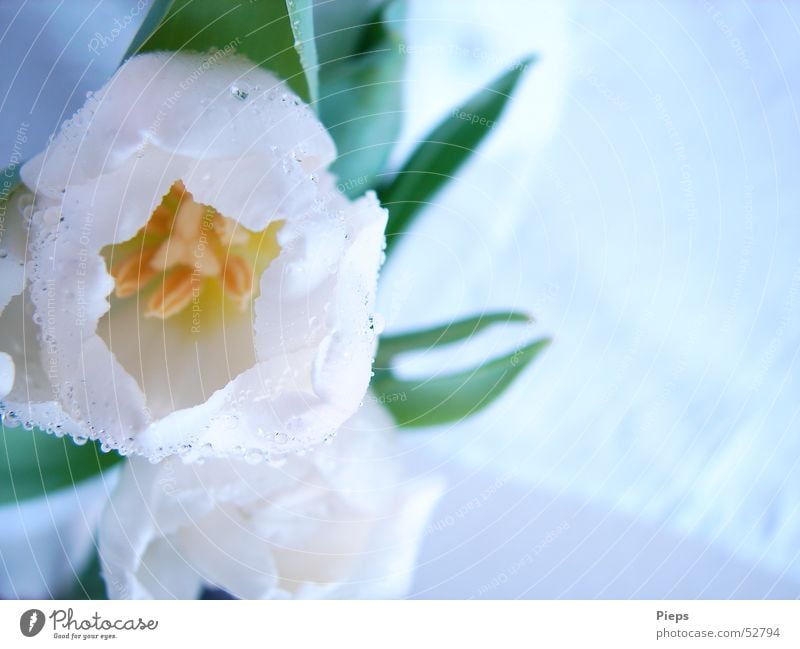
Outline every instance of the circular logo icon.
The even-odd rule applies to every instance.
[[[24,612],[20,618],[20,629],[23,635],[27,637],[32,637],[38,634],[43,629],[45,622],[45,616],[43,612],[37,609],[31,609]]]

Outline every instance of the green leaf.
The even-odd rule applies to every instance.
[[[153,0],[146,14],[123,57],[122,61],[124,61],[138,52],[145,44],[165,17],[171,6],[174,0]]]
[[[20,175],[20,164],[16,165],[12,165],[5,168],[0,172],[0,205],[9,198],[13,192],[21,182]]]
[[[379,192],[383,205],[389,208],[390,216],[387,228],[387,254],[398,241],[399,235],[407,231],[416,215],[456,173],[496,124],[515,89],[523,72],[534,59],[530,58],[522,61],[473,96],[464,104],[455,110],[431,132],[424,139],[392,181]]]
[[[27,430],[23,427],[7,428],[0,426],[0,503],[17,501],[40,496],[44,494],[76,483],[93,476],[125,459],[115,452],[102,453],[96,444],[91,442],[81,446],[74,444],[69,437],[59,438],[38,430]]]
[[[205,52],[215,48],[221,52],[235,51],[246,56],[259,65],[270,70],[283,79],[307,102],[310,98],[309,89],[299,55],[294,47],[295,37],[284,0],[175,0],[170,7],[167,15],[155,31],[143,44],[139,52],[166,50],[170,51],[189,50]]]
[[[487,313],[426,329],[414,331],[402,334],[381,336],[376,361],[376,367],[388,367],[392,358],[396,355],[415,350],[427,349],[460,341],[468,338],[487,328],[496,324],[519,323],[529,323],[534,320],[525,313],[511,311]]]
[[[339,156],[331,168],[338,177],[340,189],[351,197],[359,195],[376,184],[376,179],[385,167],[402,126],[402,104],[405,63],[402,28],[406,2],[397,0],[386,4],[373,23],[358,29],[359,41],[356,52],[351,56],[329,61],[321,58],[319,115],[336,143]]]
[[[383,27],[374,23],[380,22],[381,12],[387,3],[386,0],[328,0],[314,3],[314,15],[316,46],[320,62],[330,62],[348,58],[363,52],[367,41],[364,34],[378,27],[383,30]]]
[[[318,78],[319,66],[315,37],[313,10],[313,0],[286,0],[291,26],[295,40],[294,46],[300,59],[305,75],[311,102],[315,104],[318,100],[319,90],[319,82]]]
[[[421,379],[398,379],[388,372],[376,374],[372,387],[378,401],[388,408],[399,426],[418,427],[445,424],[461,420],[483,409],[503,393],[528,364],[550,343],[550,339],[543,338],[513,352],[485,363],[473,369],[444,376]]]
[[[92,557],[88,564],[81,572],[69,591],[60,596],[60,599],[79,600],[104,600],[108,599],[107,595],[106,584],[102,577],[100,559],[96,548]]]

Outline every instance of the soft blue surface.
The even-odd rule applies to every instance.
[[[50,0],[26,1],[11,0],[0,3],[0,48],[3,64],[0,73],[3,82],[0,91],[0,166],[5,166],[19,157],[23,160],[31,157],[44,147],[49,136],[84,103],[86,93],[99,87],[115,69],[133,33],[133,23],[127,23],[126,18],[135,2],[83,0],[79,3]],[[115,20],[128,26],[112,39],[112,30],[117,29]]]
[[[687,2],[572,3],[563,13],[570,57],[565,59],[560,40],[530,43],[542,52],[542,65],[528,82],[546,105],[554,68],[567,79],[559,121],[546,145],[539,147],[542,107],[535,104],[500,128],[495,145],[434,207],[387,277],[403,274],[408,290],[394,325],[494,307],[527,305],[556,343],[502,404],[465,424],[426,440],[445,458],[456,457],[468,466],[499,475],[507,473],[558,498],[570,496],[656,530],[694,537],[704,547],[713,546],[765,570],[800,578],[800,397],[800,188],[796,177],[800,162],[798,11],[777,3],[720,3],[724,10]],[[461,362],[460,350],[416,363],[417,367]],[[554,6],[508,3],[529,12],[528,26]],[[484,351],[513,345],[499,336],[486,342]],[[440,276],[435,292],[424,288],[432,274]],[[429,43],[439,34],[420,29]],[[454,27],[462,36],[475,27]]]
[[[486,597],[797,596],[800,579],[800,419],[800,184],[798,8],[780,3],[619,2],[615,3],[460,2],[412,3],[409,115],[404,151],[448,108],[523,53],[536,49],[543,57],[495,138],[458,181],[432,205],[418,229],[386,271],[382,300],[390,329],[399,329],[497,307],[528,307],[539,319],[535,330],[483,337],[471,348],[416,360],[407,368],[443,369],[514,345],[526,336],[548,332],[556,343],[506,398],[465,425],[405,438],[419,472],[439,471],[451,476],[451,490],[437,515],[443,523],[427,537],[416,596]],[[2,154],[12,150],[19,124],[30,123],[24,154],[31,155],[114,66],[121,39],[96,56],[87,48],[95,31],[106,32],[127,10],[124,2],[81,4],[94,15],[84,23],[71,3],[29,3],[13,23],[14,2],[0,6],[3,57]],[[569,526],[540,550],[535,549],[566,522]],[[55,13],[40,36],[33,38],[53,9]]]

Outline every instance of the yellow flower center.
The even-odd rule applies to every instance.
[[[225,298],[242,311],[247,309],[254,294],[255,279],[281,251],[276,238],[283,221],[275,221],[259,234],[247,229],[210,206],[196,202],[179,179],[171,187],[144,227],[129,241],[108,248],[104,251],[115,283],[115,295],[119,298],[129,298],[155,285],[154,289],[145,303],[144,312],[145,317],[167,319],[181,312],[214,284],[220,287]]]

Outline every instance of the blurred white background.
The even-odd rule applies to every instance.
[[[407,456],[417,474],[443,473],[450,485],[425,540],[413,597],[598,597],[797,597],[800,593],[800,362],[800,188],[795,177],[800,164],[798,23],[800,7],[779,2],[568,2],[417,0],[410,2],[408,118],[398,159],[447,111],[526,53],[539,54],[506,118],[459,178],[431,205],[383,273],[382,302],[389,330],[398,330],[496,308],[525,308],[538,318],[532,329],[491,332],[469,346],[409,360],[407,370],[446,369],[511,348],[534,335],[552,334],[555,342],[503,399],[468,422],[434,431],[404,433]],[[87,48],[92,36],[128,13],[131,0],[75,3],[5,1],[0,3],[4,88],[0,107],[2,156],[31,156],[115,67],[122,36],[96,56]],[[26,124],[26,143],[16,134]]]

